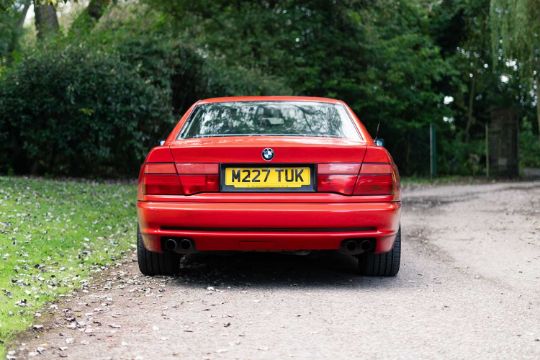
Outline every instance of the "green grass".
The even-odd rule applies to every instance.
[[[5,358],[6,344],[17,333],[40,321],[34,317],[35,313],[48,302],[55,300],[60,295],[79,287],[92,273],[117,260],[134,244],[136,221],[136,186],[132,184],[118,184],[71,181],[60,181],[32,178],[0,177],[0,359]]]
[[[401,181],[402,185],[406,186],[423,185],[438,185],[461,184],[479,184],[489,182],[495,180],[484,176],[475,176],[477,177],[470,176],[446,175],[444,176],[432,178],[428,177],[401,177]]]

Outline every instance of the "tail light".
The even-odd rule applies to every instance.
[[[351,195],[355,186],[360,168],[360,164],[340,164],[337,163],[333,164],[318,164],[317,188],[319,192],[331,192],[340,193],[346,195]]]
[[[395,184],[397,183],[392,165],[385,163],[364,163],[362,166],[354,191],[354,195],[393,195]]]
[[[219,191],[219,179],[218,164],[196,164],[185,163],[181,164],[176,164],[176,167],[183,190],[183,195],[190,195],[202,192],[215,192]]]
[[[141,182],[143,195],[157,195],[182,194],[182,188],[173,163],[148,163],[143,166],[142,182]]]
[[[397,172],[393,165],[388,163],[365,163],[363,164],[319,164],[318,169],[318,183],[317,187],[319,192],[332,192],[347,195],[393,195],[394,200],[399,198],[399,181]]]
[[[218,164],[194,164],[154,163],[148,163],[144,165],[140,183],[143,195],[190,195],[202,192],[214,192],[219,190]]]

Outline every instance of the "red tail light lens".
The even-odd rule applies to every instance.
[[[182,188],[177,175],[174,163],[146,163],[144,167],[141,184],[142,192],[145,195],[161,195],[182,194]]]
[[[317,188],[319,192],[328,192],[337,193],[345,195],[392,195],[399,198],[399,194],[397,174],[392,165],[388,163],[343,164],[337,163],[332,164],[318,164],[318,171]]]
[[[356,185],[354,193],[356,195],[392,195],[393,191],[393,184],[392,175],[376,175],[374,176],[360,176]]]
[[[327,192],[338,193],[346,195],[351,195],[358,177],[355,175],[318,175],[317,191],[322,192]]]
[[[183,189],[183,195],[190,195],[203,192],[215,192],[219,191],[219,179],[218,175],[181,175],[179,176]]]
[[[142,175],[141,184],[142,193],[145,195],[190,195],[202,192],[212,192],[219,191],[218,164],[195,164],[153,163],[147,163],[144,167],[144,171]]]
[[[217,175],[218,173],[218,164],[204,163],[177,163],[176,166],[177,171],[179,175],[188,174],[194,175],[192,174],[200,175],[204,174]]]
[[[204,163],[178,163],[176,166],[183,189],[184,195],[190,195],[203,192],[215,192],[219,191],[219,187],[218,164]]]
[[[367,163],[362,165],[359,177],[354,190],[354,195],[393,195],[396,182],[395,174],[392,165],[385,163]]]
[[[318,173],[319,175],[323,174],[327,175],[328,174],[353,175],[358,175],[360,168],[360,164],[336,163],[329,163],[325,164],[318,164]]]
[[[159,174],[176,175],[176,170],[173,163],[147,163],[144,167],[144,173],[147,174]]]
[[[357,178],[358,173],[360,169],[360,164],[353,164],[331,163],[329,164],[319,164],[318,167],[317,188],[319,192],[329,192],[338,193],[346,195],[351,195],[353,191]]]
[[[182,186],[177,175],[159,174],[145,174],[143,184],[143,191],[144,195],[169,195],[182,194]]]

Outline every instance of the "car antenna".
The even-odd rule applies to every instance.
[[[380,126],[381,122],[379,121],[377,125],[376,132],[374,140],[375,145],[383,147],[384,145],[384,140],[379,138],[379,134]]]

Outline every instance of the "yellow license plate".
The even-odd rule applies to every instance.
[[[311,177],[312,179],[311,167],[229,167],[224,169],[224,188],[249,189],[301,189],[312,188]]]

